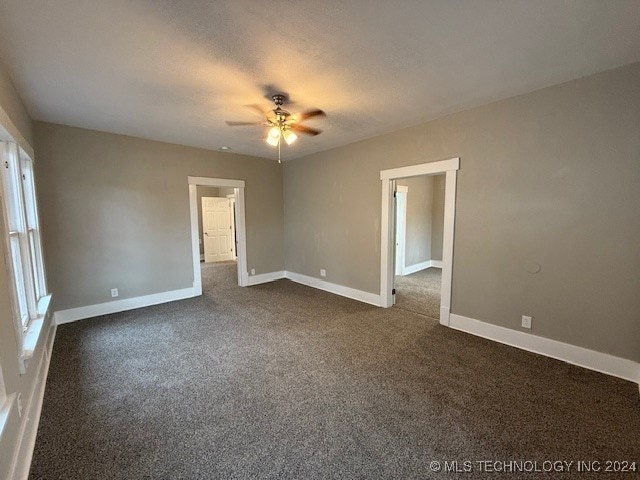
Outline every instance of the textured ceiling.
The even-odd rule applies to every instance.
[[[304,137],[283,151],[285,158],[295,158],[415,124],[446,114],[640,60],[640,0],[432,0],[268,1],[78,0],[0,0],[0,55],[34,119],[213,149],[227,144],[234,152],[273,158],[275,150],[264,143],[262,127],[229,128],[223,120],[254,120],[254,114],[242,106],[249,103],[269,103],[264,97],[266,90],[283,90],[291,96],[293,111],[315,106],[326,110],[328,117],[306,123],[325,129],[320,137]]]

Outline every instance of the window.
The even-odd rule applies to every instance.
[[[14,142],[1,142],[0,147],[1,192],[5,227],[7,234],[7,261],[9,265],[13,287],[13,308],[17,329],[21,334],[27,330],[31,321],[42,315],[38,308],[38,302],[47,295],[36,199],[33,166],[33,161]]]

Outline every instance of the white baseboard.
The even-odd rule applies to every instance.
[[[374,305],[379,307],[380,303],[380,295],[370,293],[335,284],[316,278],[293,272],[285,271],[276,271],[267,273],[249,276],[248,281],[249,286],[261,284],[284,278],[286,278],[298,283],[329,292]]]
[[[429,268],[442,268],[442,260],[429,260],[427,261],[408,266],[405,266],[402,272],[402,275],[408,275]]]
[[[572,364],[637,383],[640,383],[640,363],[608,354],[591,350],[581,347],[491,324],[456,314],[449,314],[449,327],[518,348],[550,357]]]
[[[251,286],[269,282],[285,278],[285,271],[277,271],[273,272],[270,272],[262,274],[254,275],[249,275],[248,280],[247,286]]]
[[[441,306],[440,309],[440,324],[444,325],[445,326],[449,326],[450,314],[450,308]]]
[[[402,270],[402,275],[408,275],[428,268],[432,265],[430,259],[429,261],[421,262],[413,265],[407,266],[405,266]]]
[[[16,480],[26,480],[29,474],[38,428],[44,396],[46,383],[56,331],[56,327],[53,323],[50,328],[49,337],[43,347],[39,359],[39,367],[34,379],[34,383],[29,398],[26,400],[25,407],[22,413],[22,424],[19,431],[19,436],[16,443],[17,446],[13,458],[11,472],[9,478]],[[34,359],[30,359],[31,363]]]
[[[332,283],[313,277],[288,271],[286,271],[286,277],[292,281],[332,293],[377,306],[381,305],[380,295],[359,290]]]
[[[69,309],[58,311],[54,313],[54,321],[58,325],[98,316],[140,308],[164,303],[193,297],[201,294],[201,286],[198,292],[198,285],[194,284],[193,288],[188,288],[136,297]]]

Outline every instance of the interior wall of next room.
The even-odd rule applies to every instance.
[[[425,176],[401,179],[397,180],[397,185],[408,187],[406,211],[405,267],[409,267],[433,260],[442,260],[442,239],[444,220],[444,175],[437,176]]]
[[[431,260],[431,246],[432,218],[431,211],[433,200],[433,178],[428,176],[423,176],[398,180],[396,185],[408,187],[408,191],[406,199],[406,226],[404,267],[408,267]]]
[[[432,215],[431,253],[431,260],[442,261],[443,244],[444,222],[445,192],[445,176],[443,175],[432,176],[433,180],[433,192]]]

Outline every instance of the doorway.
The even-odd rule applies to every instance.
[[[396,307],[436,319],[440,318],[440,300],[442,257],[442,240],[444,216],[444,175],[425,175],[395,180],[395,268],[394,283]]]
[[[380,171],[380,176],[382,183],[381,243],[380,301],[382,307],[388,308],[395,304],[396,242],[396,205],[395,198],[398,179],[426,176],[444,175],[444,205],[442,239],[442,268],[440,286],[440,307],[439,318],[441,324],[449,325],[449,317],[451,302],[452,270],[453,258],[455,207],[457,171],[459,168],[459,158],[452,159]]]
[[[246,249],[245,202],[245,182],[240,180],[188,176],[193,265],[194,289],[197,295],[202,295],[203,283],[201,260],[205,259],[204,245],[206,236],[204,232],[204,218],[198,206],[202,206],[202,198],[208,198],[204,194],[198,198],[198,187],[208,187],[217,189],[215,195],[209,198],[220,198],[222,203],[227,204],[229,211],[233,205],[233,214],[226,220],[219,222],[214,222],[211,234],[213,241],[213,250],[216,254],[209,258],[214,258],[224,251],[226,256],[232,248],[233,253],[228,259],[218,256],[220,266],[227,263],[227,271],[230,263],[236,264],[232,267],[237,273],[237,285],[242,286],[248,286],[248,279]],[[226,238],[221,242],[222,232],[217,224],[226,223]],[[232,237],[229,233],[232,221],[235,226]],[[225,216],[225,212],[218,211],[218,217]],[[227,243],[225,248],[220,248],[223,243]],[[215,204],[211,206],[215,213]],[[202,234],[199,226],[202,225]],[[227,214],[231,214],[230,210]]]

